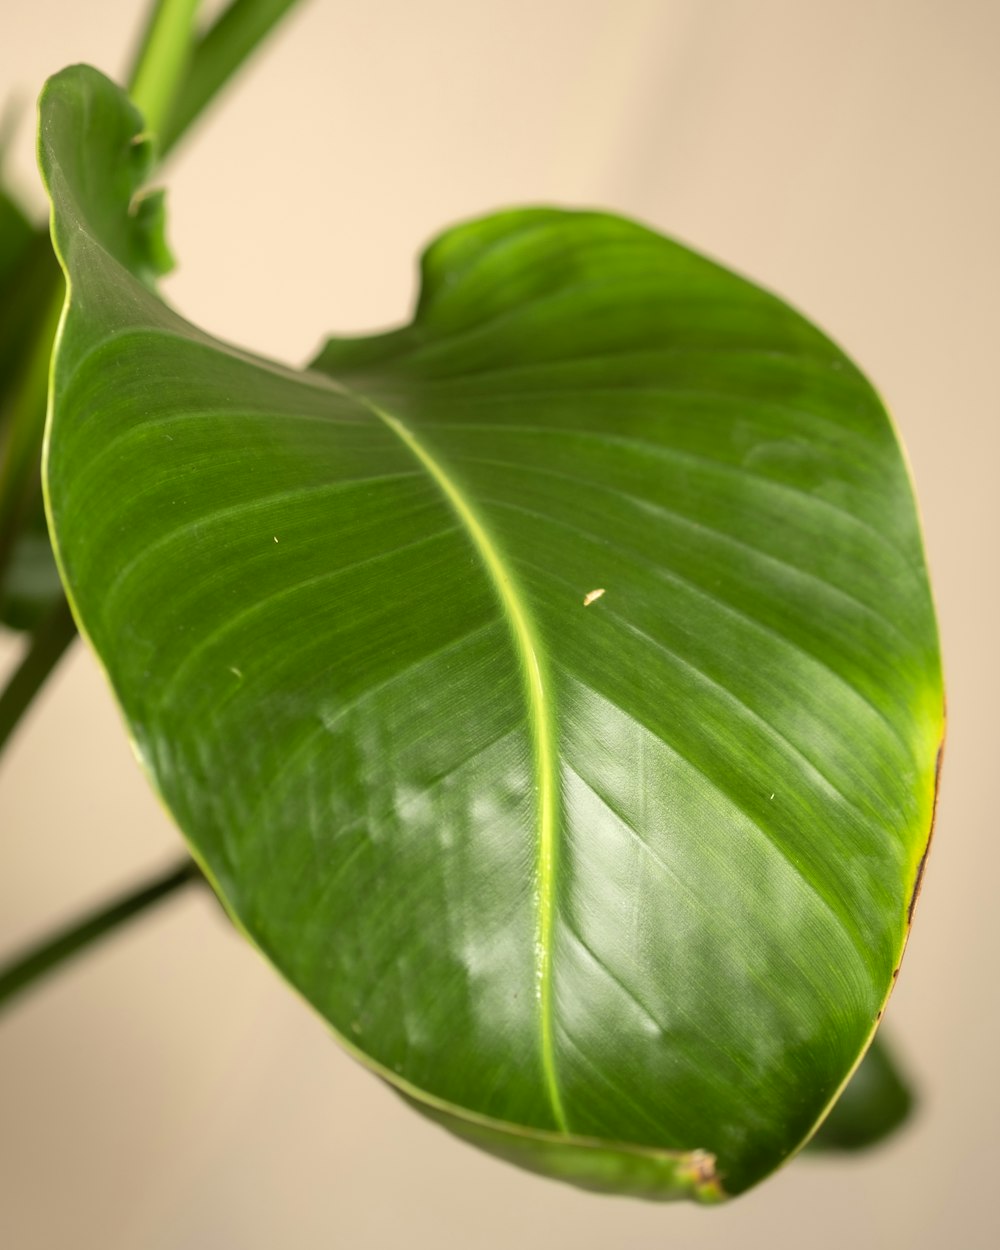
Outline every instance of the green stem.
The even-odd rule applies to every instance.
[[[297,0],[232,0],[229,6],[212,27],[199,38],[193,50],[187,76],[177,92],[172,110],[160,135],[160,152],[165,155],[176,143],[229,79]]]
[[[195,26],[201,0],[156,0],[129,81],[129,94],[142,113],[148,130],[157,135],[162,133],[183,81],[195,38]]]
[[[190,882],[203,879],[194,862],[186,859],[181,864],[68,927],[54,937],[21,954],[0,968],[0,1011],[19,993],[48,973],[149,907]]]
[[[36,695],[76,635],[76,628],[66,599],[61,597],[59,602],[34,632],[27,652],[0,695],[0,753]]]

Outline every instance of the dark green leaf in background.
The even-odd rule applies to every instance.
[[[62,279],[47,230],[33,226],[17,202],[0,183],[0,491],[5,497],[0,507],[0,531],[19,522],[17,534],[0,532],[0,623],[18,629],[32,629],[63,595],[48,541],[36,467],[25,500],[7,499],[6,492],[16,490],[7,475],[8,461],[22,438],[22,432],[13,433],[16,420],[41,430],[45,403],[44,375],[39,386],[34,386],[35,339],[43,328],[47,310],[56,298]]]
[[[414,324],[374,339],[330,342],[309,370],[295,372],[219,343],[171,312],[148,287],[163,261],[159,212],[135,211],[143,170],[140,119],[117,87],[79,66],[52,79],[42,99],[41,155],[71,295],[57,354],[47,473],[50,520],[77,618],[107,669],[141,759],[237,923],[362,1059],[435,1120],[508,1159],[582,1184],[657,1197],[739,1194],[774,1169],[807,1138],[866,1048],[894,979],[931,821],[943,713],[937,637],[909,480],[889,420],[868,382],[828,339],[776,298],[644,227],[604,214],[525,209],[475,221],[443,235],[426,253]]]
[[[29,631],[35,629],[62,598],[62,589],[45,525],[44,513],[39,509],[33,511],[26,526],[18,535],[14,543],[0,596],[0,621],[10,629]]]
[[[0,185],[0,290],[7,296],[7,284],[32,240],[34,232],[28,220],[13,198]]]
[[[32,344],[31,336],[38,318],[57,289],[60,277],[47,231],[33,229],[13,202],[0,189],[0,398],[4,397]]]
[[[913,1110],[915,1095],[894,1060],[892,1052],[879,1033],[839,1099],[809,1144],[812,1151],[852,1151],[866,1149],[881,1142],[903,1124]]]

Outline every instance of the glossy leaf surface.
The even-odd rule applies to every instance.
[[[55,78],[43,94],[41,152],[71,297],[57,354],[47,476],[50,519],[77,616],[107,669],[141,759],[239,925],[365,1061],[447,1128],[517,1163],[588,1185],[662,1197],[740,1193],[781,1163],[811,1132],[866,1047],[897,970],[931,820],[943,712],[936,633],[910,484],[891,426],[869,383],[825,336],[773,296],[639,225],[603,214],[528,210],[481,219],[445,234],[427,252],[413,325],[372,339],[331,341],[308,371],[295,372],[218,343],[167,309],[149,285],[163,258],[157,211],[133,201],[143,173],[139,118],[107,79],[79,67]]]

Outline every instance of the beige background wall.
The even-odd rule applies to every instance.
[[[449,1140],[340,1054],[324,1030],[222,922],[207,898],[181,897],[35,995],[0,1024],[0,1246],[14,1250],[269,1250],[276,1247],[688,1248],[835,1247],[984,1250],[1000,1243],[997,1209],[998,843],[996,823],[998,332],[1000,328],[1000,5],[990,0],[436,0],[313,1],[296,14],[169,170],[172,240],[183,265],[168,292],[187,314],[213,331],[274,355],[301,361],[325,331],[362,330],[402,318],[412,293],[414,252],[442,224],[488,207],[530,200],[610,205],[680,236],[787,295],[850,348],[887,396],[908,445],[922,501],[946,651],[951,723],[936,847],[889,1024],[926,1094],[920,1117],[899,1141],[860,1162],[799,1164],[720,1212],[595,1198],[521,1174]],[[66,663],[0,767],[0,951],[170,858],[178,840],[137,774],[107,694],[82,649]],[[77,59],[120,73],[142,7],[134,0],[4,0],[0,22],[0,95],[34,96],[46,74]],[[31,181],[31,140],[25,132],[14,159],[25,186]]]

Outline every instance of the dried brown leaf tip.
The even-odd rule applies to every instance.
[[[705,1150],[698,1149],[690,1152],[686,1158],[684,1172],[699,1200],[711,1203],[723,1200],[726,1196],[716,1169],[716,1158],[714,1154]]]

